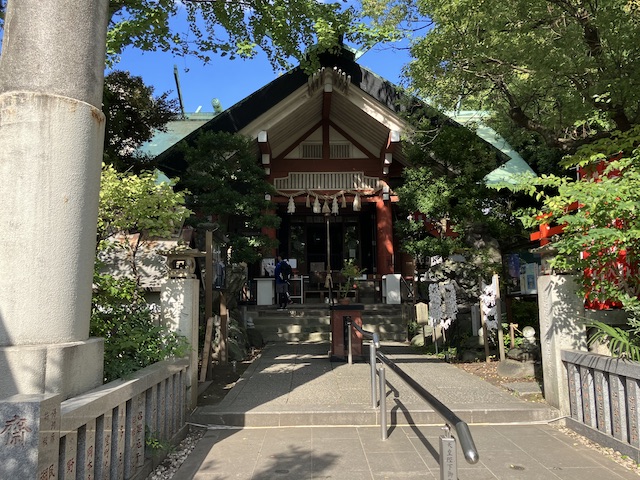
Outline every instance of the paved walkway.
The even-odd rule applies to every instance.
[[[221,403],[198,407],[190,421],[208,427],[208,431],[174,477],[179,480],[240,479],[262,480],[283,479],[440,479],[439,444],[444,421],[387,368],[387,439],[382,441],[378,412],[371,406],[369,368],[367,363],[331,362],[328,357],[329,344],[271,344],[261,353]],[[424,387],[468,423],[480,456],[479,462],[472,465],[465,461],[458,442],[457,470],[459,480],[506,479],[572,479],[589,480],[635,478],[639,476],[547,424],[558,416],[558,412],[544,404],[525,401],[447,363],[426,359],[400,344],[388,344],[381,350]]]

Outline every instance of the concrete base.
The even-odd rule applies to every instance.
[[[193,410],[197,405],[198,366],[199,302],[199,279],[180,278],[178,279],[166,279],[161,288],[162,321],[173,331],[177,332],[186,337],[190,345],[190,393],[189,406]]]
[[[104,340],[100,338],[91,338],[86,341],[44,345],[29,345],[0,347],[0,376],[0,399],[20,394],[58,394],[67,399],[102,385],[103,379]]]
[[[543,275],[538,278],[538,293],[541,351],[542,359],[545,399],[550,405],[560,410],[563,415],[570,415],[570,409],[567,374],[565,367],[561,359],[561,350],[574,350],[587,351],[587,341],[585,323],[585,313],[583,305],[583,300],[577,293],[577,284],[573,276],[565,275]]]

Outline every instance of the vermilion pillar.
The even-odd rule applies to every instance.
[[[276,238],[276,229],[271,227],[264,227],[261,229],[261,233],[270,239],[275,240]],[[271,253],[275,257],[277,252],[274,248]]]
[[[392,211],[390,202],[385,202],[381,199],[376,199],[376,213],[377,231],[376,235],[377,255],[377,273],[381,275],[389,274],[394,272],[393,257],[394,259],[393,240]]]

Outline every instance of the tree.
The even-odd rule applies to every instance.
[[[118,172],[111,166],[103,165],[102,173],[98,222],[98,258],[94,272],[94,292],[92,300],[91,335],[105,338],[105,381],[113,380],[168,357],[184,355],[187,351],[185,339],[154,322],[152,312],[142,292],[136,262],[136,254],[141,244],[153,237],[167,237],[179,229],[189,212],[184,206],[186,192],[173,192],[174,182],[160,182],[154,172],[143,172],[139,175]],[[118,277],[101,271],[103,255],[114,249],[123,249],[132,272],[132,276]],[[124,234],[124,242],[115,242],[106,240],[116,233]]]
[[[185,177],[185,185],[193,193],[189,198],[189,207],[203,216],[212,216],[222,228],[222,232],[230,238],[227,247],[231,247],[231,263],[244,262],[251,263],[259,259],[262,252],[277,246],[259,231],[264,227],[278,227],[280,220],[272,211],[272,205],[265,198],[265,194],[274,194],[273,187],[266,180],[264,170],[256,162],[251,140],[242,136],[221,132],[203,132],[198,137],[192,147],[185,142],[181,144],[188,165]]]
[[[599,2],[587,0],[516,0],[509,2],[494,0],[417,0],[418,12],[433,19],[433,28],[413,45],[412,54],[416,57],[407,70],[414,85],[423,96],[446,108],[453,108],[462,102],[465,107],[478,108],[493,111],[503,124],[507,121],[518,128],[534,133],[548,145],[567,153],[573,153],[581,145],[612,136],[613,130],[626,131],[640,122],[640,33],[637,3],[626,0],[611,0]]]
[[[177,56],[193,55],[208,63],[216,55],[245,58],[252,58],[259,48],[264,51],[275,68],[289,68],[291,59],[296,59],[309,66],[314,66],[314,55],[307,57],[313,46],[315,52],[321,53],[337,46],[342,37],[359,44],[370,45],[393,37],[394,23],[388,21],[386,25],[372,25],[358,18],[358,10],[345,2],[322,2],[314,0],[278,0],[267,2],[256,0],[219,1],[215,0],[158,0],[151,2],[144,0],[110,0],[109,7],[110,20],[107,41],[107,57],[111,64],[117,63],[118,56],[128,47],[149,51],[161,50],[170,52]],[[187,31],[178,30],[171,22],[177,17],[186,20]],[[0,32],[2,29],[6,2],[0,1]]]
[[[606,337],[614,354],[640,360],[640,216],[637,209],[640,201],[640,125],[625,132],[614,132],[611,139],[605,139],[581,147],[576,154],[566,159],[565,166],[571,168],[580,167],[587,177],[576,181],[568,176],[553,175],[524,179],[516,185],[508,185],[510,189],[527,193],[541,202],[541,207],[527,209],[519,212],[525,225],[531,227],[544,223],[552,223],[563,226],[563,232],[551,241],[550,246],[556,253],[550,264],[556,271],[577,273],[581,284],[581,293],[590,305],[608,301],[619,305],[629,313],[629,329],[610,326],[599,322],[593,324],[600,330],[595,338]]]
[[[132,167],[136,170],[150,166],[151,159],[141,154],[138,149],[145,142],[150,140],[157,131],[166,131],[166,123],[178,116],[177,100],[168,100],[168,91],[155,98],[153,87],[145,85],[141,77],[137,76],[131,76],[129,72],[119,71],[113,71],[105,77],[103,100],[103,111],[106,117],[106,128],[104,146],[104,161],[118,170],[123,171]]]
[[[139,176],[129,172],[121,173],[110,166],[104,165],[102,171],[98,223],[98,252],[111,248],[121,248],[125,250],[133,273],[134,280],[138,282],[136,255],[141,244],[154,237],[168,237],[180,228],[184,219],[191,213],[184,207],[186,191],[174,191],[175,180],[169,183],[159,181],[156,172],[142,172]],[[115,234],[124,234],[125,241],[117,243],[106,241]]]
[[[396,223],[402,243],[403,250],[417,257],[427,257],[437,255],[447,256],[454,252],[463,252],[466,248],[462,238],[472,225],[483,225],[483,230],[489,231],[494,238],[499,238],[505,242],[514,238],[515,229],[509,215],[509,205],[504,199],[485,187],[483,177],[498,165],[497,152],[468,129],[446,124],[426,127],[427,119],[418,128],[419,133],[413,136],[408,155],[411,165],[405,169],[401,186],[395,189],[400,199],[399,206],[405,220],[399,219]],[[416,221],[416,214],[429,221],[431,228],[427,229],[422,221]],[[447,236],[446,231],[455,232],[457,236]]]

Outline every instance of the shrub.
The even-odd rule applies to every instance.
[[[129,375],[135,371],[167,358],[186,355],[188,348],[187,340],[176,333],[154,323],[151,308],[146,302],[135,282],[129,279],[117,279],[110,275],[95,273],[94,278],[94,292],[92,304],[90,335],[97,337],[103,337],[105,342],[104,365],[104,381],[108,382]]]

